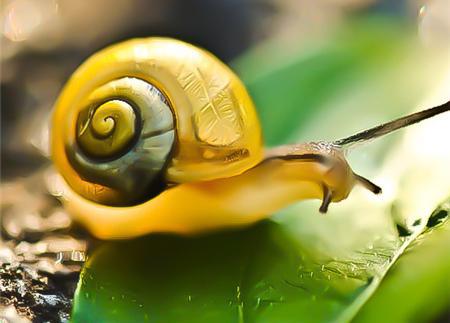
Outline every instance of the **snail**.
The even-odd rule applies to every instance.
[[[316,142],[283,146],[265,150],[257,113],[250,97],[240,80],[227,66],[209,52],[181,41],[167,38],[147,38],[126,41],[99,51],[82,64],[69,80],[55,104],[51,132],[51,153],[54,164],[63,180],[62,200],[68,211],[97,237],[105,239],[129,238],[153,232],[166,232],[188,234],[251,224],[294,202],[306,199],[321,199],[320,212],[326,212],[330,203],[345,199],[357,183],[374,193],[381,193],[381,188],[353,171],[345,159],[343,146],[377,137],[432,116],[449,110],[449,103],[404,117],[335,142]]]

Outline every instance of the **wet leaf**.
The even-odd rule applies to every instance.
[[[373,296],[356,316],[355,322],[378,322],[382,321],[403,322],[428,322],[434,320],[450,307],[450,299],[448,295],[448,291],[450,272],[450,254],[447,249],[450,244],[450,222],[446,221],[450,207],[450,199],[429,218],[433,224],[432,228],[427,225],[425,232],[412,242],[403,255],[395,264],[387,276],[383,281]]]
[[[318,215],[319,201],[304,202],[282,211],[270,220],[242,230],[217,233],[191,238],[163,235],[153,235],[129,241],[105,242],[94,250],[83,271],[74,303],[73,318],[74,322],[131,322],[138,321],[161,322],[343,322],[351,320],[372,296],[377,305],[377,290],[391,267],[404,252],[427,229],[427,223],[442,222],[430,217],[436,206],[450,196],[450,150],[442,148],[449,135],[448,117],[425,122],[411,129],[378,141],[350,154],[350,163],[357,172],[372,178],[385,189],[383,195],[375,197],[357,188],[345,202],[331,205],[327,216]],[[266,139],[270,144],[307,139],[334,139],[405,113],[413,109],[439,78],[432,60],[416,47],[409,37],[409,31],[392,23],[379,28],[372,21],[347,28],[312,51],[299,50],[280,63],[273,57],[278,52],[269,46],[262,57],[252,52],[236,64],[256,101],[262,120]],[[361,315],[373,316],[369,301]],[[435,236],[430,231],[424,239]],[[387,295],[381,284],[380,293]]]

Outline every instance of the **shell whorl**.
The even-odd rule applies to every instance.
[[[154,189],[156,183],[174,184],[210,180],[238,175],[257,164],[263,156],[262,136],[258,118],[250,97],[242,83],[230,69],[207,51],[177,40],[165,38],[147,38],[130,40],[106,48],[93,55],[81,65],[66,84],[55,105],[51,133],[52,158],[57,169],[72,190],[90,200],[105,205],[128,205],[143,202],[154,195],[161,187]]]
[[[144,198],[154,180],[158,177],[166,164],[173,145],[175,136],[173,115],[168,103],[163,95],[155,86],[141,79],[130,77],[125,77],[108,82],[97,88],[90,94],[77,115],[75,140],[74,144],[66,147],[66,153],[72,166],[85,180],[120,191],[122,196],[116,203],[129,204]]]
[[[82,116],[80,115],[78,119],[77,132],[78,143],[84,154],[92,156],[92,158],[112,158],[120,154],[130,143],[136,135],[138,130],[135,112],[130,104],[123,100],[113,99],[93,108]]]

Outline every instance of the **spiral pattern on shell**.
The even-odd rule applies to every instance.
[[[76,123],[76,144],[68,148],[66,153],[71,164],[83,179],[120,191],[122,195],[121,204],[127,204],[145,197],[145,192],[151,191],[150,186],[164,167],[174,142],[174,119],[167,100],[159,90],[151,84],[138,78],[126,77],[108,82],[94,90],[88,97],[87,101],[79,111]]]
[[[118,206],[133,205],[150,200],[166,186],[198,181],[204,181],[238,175],[257,164],[263,156],[261,129],[254,106],[244,86],[229,68],[208,52],[183,42],[166,38],[147,38],[130,40],[106,48],[94,54],[76,70],[64,88],[55,104],[51,132],[51,154],[56,168],[63,177],[69,188],[88,200],[101,204]]]

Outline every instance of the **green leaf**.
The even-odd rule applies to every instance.
[[[448,288],[450,284],[450,254],[447,249],[450,244],[450,221],[445,221],[450,210],[450,200],[445,204],[436,210],[428,222],[426,231],[415,240],[411,244],[405,251],[403,256],[398,260],[372,297],[357,315],[355,322],[422,322],[432,321],[450,307],[450,299],[448,295]]]
[[[379,17],[372,18],[352,23],[338,30],[327,39],[304,41],[300,47],[284,41],[275,40],[254,49],[239,59],[234,65],[247,86],[254,100],[262,122],[267,144],[271,146],[297,140],[304,137],[314,140],[321,139],[328,135],[333,140],[335,135],[344,135],[371,125],[378,120],[384,121],[410,110],[429,89],[430,81],[439,77],[439,69],[428,61],[428,54],[414,42],[414,35],[408,27],[388,19]],[[315,131],[310,126],[301,130],[315,119],[331,113],[330,120],[339,121],[344,120],[349,125],[348,119],[341,118],[349,113],[356,118],[349,127],[339,126],[333,131],[324,127],[328,124],[334,124],[327,121]]]
[[[383,284],[384,278],[394,263],[425,229],[430,215],[439,203],[450,196],[450,151],[443,149],[449,136],[448,119],[438,117],[362,148],[349,155],[351,166],[359,173],[372,177],[384,190],[383,195],[374,197],[357,187],[347,201],[331,205],[329,215],[318,215],[319,201],[303,202],[284,210],[269,220],[243,230],[222,232],[191,238],[163,235],[152,235],[133,240],[103,243],[94,250],[83,270],[74,301],[73,321],[81,322],[347,322],[359,314],[360,321],[373,320],[377,312],[373,306],[384,306],[381,299],[398,299]],[[248,86],[260,113],[267,142],[271,144],[308,139],[335,139],[411,111],[439,77],[436,69],[441,61],[420,50],[411,39],[409,30],[392,22],[371,20],[348,26],[323,42],[280,55],[278,47],[272,44],[250,53],[234,65]],[[406,318],[411,312],[398,300],[395,304],[404,312],[399,318]],[[443,269],[437,271],[433,287],[442,277]],[[429,298],[435,288],[420,288]],[[410,296],[411,303],[419,307],[421,303]],[[404,281],[404,276],[400,275],[392,284]],[[436,233],[428,232],[423,239],[434,237]],[[423,277],[432,271],[422,270]],[[428,286],[426,279],[420,286]],[[387,309],[384,317],[391,317]]]

